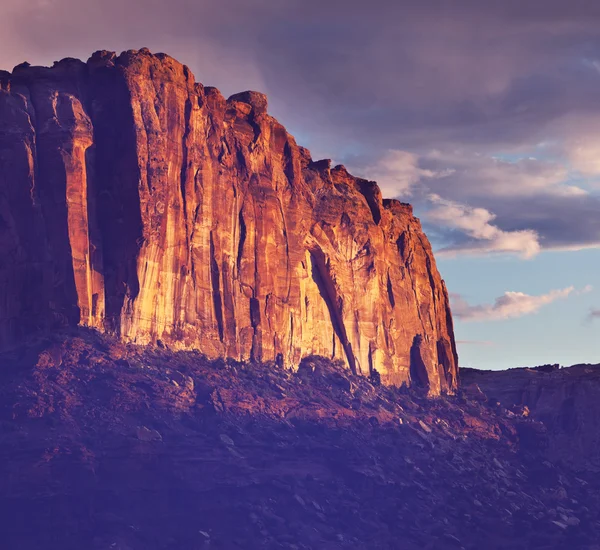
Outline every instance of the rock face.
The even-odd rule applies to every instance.
[[[504,407],[509,407],[519,416],[524,414],[542,422],[547,427],[548,453],[552,458],[582,469],[593,469],[600,472],[600,434],[598,427],[600,420],[600,365],[582,364],[560,369],[558,365],[548,365],[532,368],[519,368],[502,371],[481,371],[473,369],[461,369],[461,379],[467,384],[477,384],[490,399],[499,401]]]
[[[40,328],[79,324],[112,333],[139,344],[158,343],[177,349],[199,349],[209,357],[228,357],[294,366],[311,353],[341,359],[356,373],[379,372],[384,383],[419,383],[435,394],[457,387],[457,358],[446,289],[435,266],[431,248],[409,204],[383,199],[377,184],[351,176],[342,165],[331,168],[330,161],[315,161],[268,112],[265,95],[247,91],[226,99],[215,89],[196,83],[188,68],[167,56],[143,50],[122,53],[96,52],[86,63],[68,58],[48,68],[19,65],[12,73],[0,72],[0,345],[5,347]]]

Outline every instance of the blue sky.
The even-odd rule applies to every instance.
[[[99,49],[121,50],[144,47],[168,53],[189,66],[199,82],[220,88],[226,96],[248,88],[268,93],[270,110],[317,158],[330,158],[366,178],[377,180],[386,196],[412,202],[437,252],[438,265],[451,293],[461,364],[488,369],[545,363],[600,362],[600,190],[600,3],[583,0],[531,0],[527,2],[482,2],[478,0],[395,0],[285,0],[173,0],[169,3],[144,0],[31,0],[3,0],[0,6],[0,67],[8,69],[23,61],[44,65],[67,56],[84,58]]]
[[[557,300],[541,308],[536,313],[512,319],[484,321],[463,321],[455,317],[455,328],[462,366],[496,369],[552,363],[567,365],[582,362],[598,362],[600,355],[599,325],[589,319],[590,304],[600,303],[600,288],[594,288],[590,291],[570,294],[567,298]],[[525,261],[508,257],[489,258],[483,257],[471,258],[439,259],[438,265],[451,291],[460,294],[472,304],[487,304],[508,290],[518,291],[533,295],[546,293],[554,289],[562,289],[573,286],[580,291],[598,278],[599,254],[595,249],[575,252],[542,252],[534,259]]]

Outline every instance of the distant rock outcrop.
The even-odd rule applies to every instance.
[[[492,403],[498,402],[518,416],[530,417],[542,422],[547,429],[547,442],[549,454],[554,458],[563,460],[572,466],[579,468],[600,470],[600,431],[598,427],[600,423],[600,365],[582,364],[560,369],[558,365],[547,365],[531,368],[518,368],[501,371],[481,371],[473,369],[461,369],[461,377],[466,385],[477,384]]]
[[[0,71],[0,345],[5,347],[40,328],[79,324],[112,333],[141,344],[158,343],[177,349],[199,349],[210,357],[227,357],[297,366],[303,357],[313,354],[342,359],[355,373],[379,372],[384,383],[420,383],[434,395],[457,387],[457,358],[447,292],[435,264],[431,248],[409,204],[383,199],[377,184],[351,176],[342,165],[332,168],[329,161],[315,161],[268,112],[265,95],[247,91],[226,99],[215,89],[197,84],[188,68],[166,55],[142,50],[122,53],[96,52],[86,63],[67,58],[48,68],[19,65],[10,73]]]

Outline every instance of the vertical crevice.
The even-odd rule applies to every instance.
[[[261,241],[259,228],[262,224],[262,209],[257,213],[257,201],[252,200],[253,216],[252,220],[254,232],[253,239],[254,251],[254,283],[250,300],[250,311],[251,323],[253,330],[253,334],[251,352],[251,359],[259,362],[262,358],[262,331],[260,326],[261,322],[260,305],[258,297],[261,292],[261,279],[259,271],[259,259],[261,252],[259,246]],[[257,174],[252,174],[249,181],[249,188],[258,188],[260,184]]]
[[[222,268],[220,273],[222,285],[222,297],[224,324],[224,340],[227,346],[226,349],[228,353],[231,353],[231,344],[236,348],[234,354],[237,354],[237,332],[236,309],[232,290],[234,273],[232,271],[233,269],[227,261],[222,263]]]
[[[245,179],[248,170],[247,169],[246,159],[241,149],[236,149],[236,167],[239,173],[240,179]]]
[[[94,326],[100,327],[105,314],[104,267],[102,244],[102,240],[97,217],[97,207],[96,200],[97,192],[96,188],[97,184],[94,177],[96,168],[95,145],[93,145],[85,151],[85,157],[87,184],[87,215],[88,219],[89,257],[92,299],[92,319]]]
[[[406,263],[404,264],[408,263],[408,258],[406,257],[407,245],[407,232],[402,232],[399,236],[396,243],[401,259]]]
[[[375,182],[359,179],[357,181],[359,191],[364,197],[371,212],[374,223],[378,225],[381,219],[380,204],[377,199],[377,195],[379,192],[379,188]]]
[[[191,128],[190,129],[191,122],[192,104],[188,96],[185,103],[184,124],[184,133],[182,139],[182,160],[180,176],[180,188],[184,220],[187,222],[187,209],[186,188],[186,184],[188,168],[188,148],[187,143]],[[189,233],[186,230],[186,239]]]
[[[422,248],[425,253],[427,273],[432,294],[433,303],[435,308],[437,300],[436,291],[436,285],[433,273],[432,258],[431,260],[430,252],[428,252],[428,246],[426,246],[426,239],[423,234],[419,234],[418,237]]]
[[[292,313],[290,311],[290,330],[289,341],[288,339],[289,344],[288,357],[293,358],[294,354],[294,340],[294,317]]]
[[[253,328],[257,328],[261,322],[261,318],[260,307],[258,299],[253,296],[250,300],[250,310],[251,324]]]
[[[251,351],[251,361],[262,361],[262,344],[260,327],[261,321],[260,304],[258,299],[254,297],[250,297],[250,315],[251,325],[254,332]]]
[[[289,240],[288,237],[285,214],[282,203],[280,199],[278,199],[278,203],[282,222],[283,235],[285,243],[286,259],[286,280],[287,292],[286,296],[285,303],[288,303],[291,292],[290,260]]]
[[[394,307],[395,309],[395,300],[392,283],[389,272],[388,270],[387,279],[387,290],[389,302],[393,310]]]
[[[92,296],[92,316],[95,317],[98,315],[98,302],[99,294],[95,292]]]
[[[419,387],[428,388],[430,387],[430,383],[428,371],[422,355],[422,348],[423,338],[419,333],[414,337],[410,352],[410,377],[412,382]]]
[[[220,342],[223,342],[224,337],[223,312],[220,285],[220,274],[218,264],[216,260],[213,234],[211,231],[210,236],[210,266],[211,280],[213,303]]]
[[[432,293],[433,302],[435,307],[437,301],[436,290],[436,286],[432,271],[431,259],[427,255],[426,258],[426,265],[428,276],[429,281]]]
[[[351,344],[348,339],[342,315],[342,303],[341,299],[337,294],[324,253],[320,249],[316,248],[310,251],[312,270],[312,276],[321,296],[325,302],[329,311],[332,325],[335,333],[340,341],[344,350],[349,366],[353,374],[357,374],[357,370],[356,359],[353,352]]]
[[[95,206],[99,237],[94,240],[102,250],[105,298],[105,328],[110,332],[121,333],[122,316],[131,316],[133,303],[139,292],[137,265],[140,250],[144,243],[143,225],[139,191],[140,172],[138,164],[137,143],[130,90],[122,73],[110,67],[99,67],[91,72],[89,84],[90,104],[90,116],[94,127],[95,159],[93,173],[93,192],[90,200]]]
[[[44,92],[40,93],[34,83],[29,89],[31,104],[35,113],[35,128],[37,161],[35,167],[36,190],[48,239],[48,254],[53,259],[52,288],[52,307],[60,324],[78,325],[81,317],[76,286],[69,232],[67,192],[67,168],[63,154],[68,155],[69,137],[61,133],[59,129],[48,124],[39,114],[48,110],[43,102],[56,101],[57,91],[50,99]]]
[[[414,305],[419,321],[424,332],[427,330],[425,324],[421,311],[421,306],[417,289],[413,275],[412,265],[413,257],[409,241],[410,237],[410,230],[401,233],[397,239],[396,243],[401,259],[403,262],[410,282],[414,297]]]
[[[239,277],[242,258],[243,257],[244,247],[246,241],[247,235],[247,230],[242,210],[240,210],[239,215],[239,238],[237,256],[236,264],[237,266],[238,277]]]
[[[454,389],[453,370],[453,362],[451,356],[451,346],[449,341],[445,338],[439,338],[436,346],[437,350],[437,360],[442,372],[440,372],[441,384],[442,390]]]
[[[290,146],[289,141],[286,140],[283,151],[283,157],[284,173],[288,181],[290,188],[295,180],[293,156],[292,150]]]

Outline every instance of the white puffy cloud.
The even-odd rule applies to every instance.
[[[565,164],[532,158],[509,160],[462,150],[436,149],[420,155],[402,150],[389,150],[375,162],[369,164],[358,173],[378,182],[384,196],[410,196],[418,210],[425,209],[424,219],[437,236],[438,253],[448,256],[464,254],[479,255],[494,253],[510,254],[525,258],[534,258],[544,247],[565,250],[569,247],[576,249],[598,246],[593,239],[594,231],[587,231],[591,242],[580,242],[579,235],[574,239],[564,232],[564,239],[546,238],[546,233],[559,231],[558,224],[552,218],[556,212],[554,208],[535,209],[533,203],[543,199],[552,205],[565,201],[581,201],[587,199],[588,191],[569,182],[569,171]],[[579,227],[579,221],[570,223],[572,227]]]
[[[388,150],[373,164],[362,170],[367,178],[377,181],[385,197],[393,197],[410,195],[411,189],[414,185],[427,179],[440,178],[450,174],[452,170],[435,170],[422,168],[419,164],[419,156],[411,152],[400,150]]]
[[[364,163],[365,168],[357,171],[360,175],[379,182],[384,196],[408,196],[418,212],[422,212],[427,231],[439,252],[448,256],[456,256],[461,254],[482,255],[492,253],[512,254],[526,259],[534,257],[542,250],[569,251],[600,247],[600,199],[591,180],[568,162],[565,148],[559,149],[555,143],[540,143],[537,148],[540,158],[511,155],[490,156],[465,149],[435,149],[420,154],[399,150],[389,150],[376,162]]]
[[[430,194],[429,199],[434,206],[426,212],[426,219],[430,222],[454,230],[460,231],[466,238],[440,249],[439,253],[447,255],[455,255],[459,253],[479,254],[494,253],[513,253],[525,258],[530,258],[538,254],[541,248],[538,234],[532,230],[504,231],[492,223],[496,216],[484,208],[476,208],[441,198],[438,194]]]
[[[508,291],[496,299],[493,304],[471,305],[461,296],[456,294],[451,294],[451,300],[453,315],[463,321],[494,321],[520,317],[535,313],[543,307],[557,300],[566,298],[577,291],[571,286],[566,288],[553,290],[545,294],[534,296],[520,292]],[[580,292],[589,291],[587,287]]]

